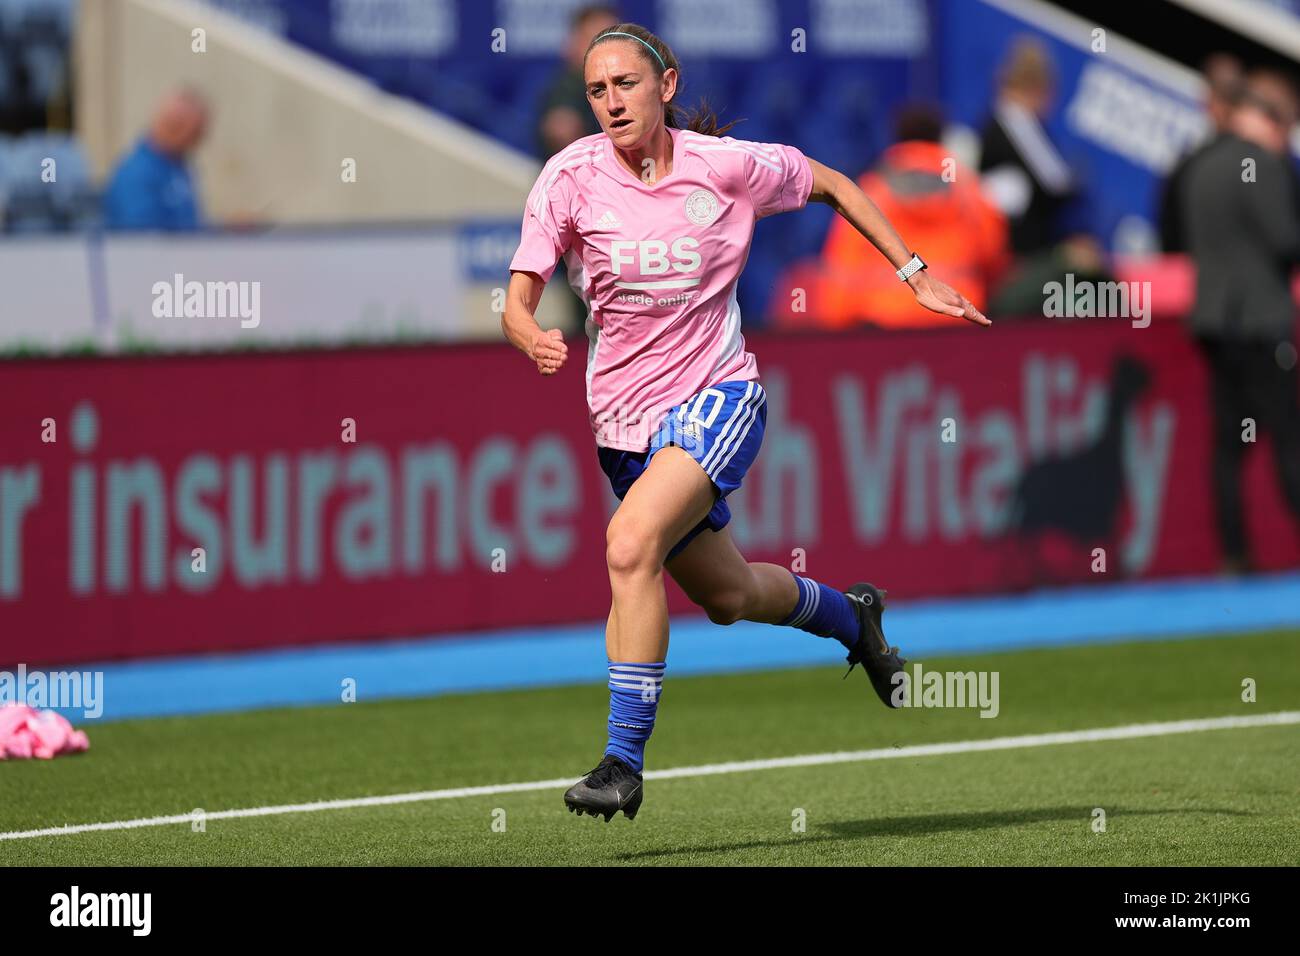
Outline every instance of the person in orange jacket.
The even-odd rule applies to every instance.
[[[954,282],[981,311],[987,306],[992,283],[1009,262],[1008,229],[1005,217],[981,192],[978,174],[961,166],[940,143],[942,125],[939,116],[925,106],[912,106],[900,112],[897,128],[899,142],[886,150],[877,166],[860,177],[858,185],[936,271],[954,278]],[[888,328],[932,326],[946,320],[918,306],[910,289],[889,270],[880,268],[872,245],[847,222],[838,218],[830,229],[823,252],[812,317],[823,328],[843,328],[865,322]]]

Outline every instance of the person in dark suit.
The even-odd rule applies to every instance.
[[[1244,75],[1242,65],[1238,59],[1230,54],[1216,53],[1206,59],[1203,69],[1203,76],[1206,87],[1205,109],[1209,125],[1209,133],[1204,142],[1191,150],[1176,163],[1166,180],[1158,216],[1161,245],[1165,253],[1187,252],[1179,199],[1182,189],[1182,181],[1192,161],[1228,131],[1231,117],[1243,90]]]
[[[1242,512],[1240,471],[1250,432],[1248,420],[1273,439],[1278,479],[1291,512],[1300,522],[1300,425],[1294,333],[1296,310],[1290,287],[1291,271],[1300,260],[1300,219],[1297,215],[1296,181],[1289,158],[1289,137],[1300,110],[1300,98],[1290,77],[1269,69],[1251,72],[1226,130],[1187,165],[1177,197],[1184,241],[1196,267],[1196,300],[1187,322],[1208,363],[1212,388],[1213,448],[1213,486],[1225,571],[1236,574],[1251,568]]]

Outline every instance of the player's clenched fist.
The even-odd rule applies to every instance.
[[[554,374],[563,365],[567,358],[567,344],[563,341],[562,332],[558,329],[539,332],[530,345],[529,354],[536,364],[539,372],[544,375]]]

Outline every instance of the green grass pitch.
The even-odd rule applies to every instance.
[[[1219,730],[1148,738],[891,759],[647,781],[645,802],[636,820],[577,817],[566,812],[559,788],[362,808],[208,821],[202,833],[185,824],[0,841],[0,865],[694,865],[1294,865],[1300,861],[1300,725]],[[593,685],[91,725],[91,751],[75,757],[0,763],[0,832],[169,815],[580,776],[597,762],[604,743],[606,689]],[[925,660],[926,668],[999,671],[1001,713],[982,720],[975,710],[885,710],[858,671],[842,682],[837,667],[688,678],[669,674],[647,765],[652,770],[734,761],[1300,709],[1300,633],[1278,632],[1238,637],[1091,646]],[[1257,681],[1257,702],[1241,701],[1242,679]],[[1093,832],[1093,809],[1105,810],[1106,832]]]

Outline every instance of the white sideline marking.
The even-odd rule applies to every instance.
[[[912,757],[932,756],[1160,736],[1216,730],[1300,724],[1300,711],[1283,711],[1251,716],[1209,718],[964,741],[741,761],[646,772],[646,780],[682,778],[741,772]],[[459,788],[219,811],[202,814],[204,821],[381,806],[569,787],[575,778],[569,777],[550,780]],[[196,816],[192,813],[0,833],[0,841],[192,823]]]

